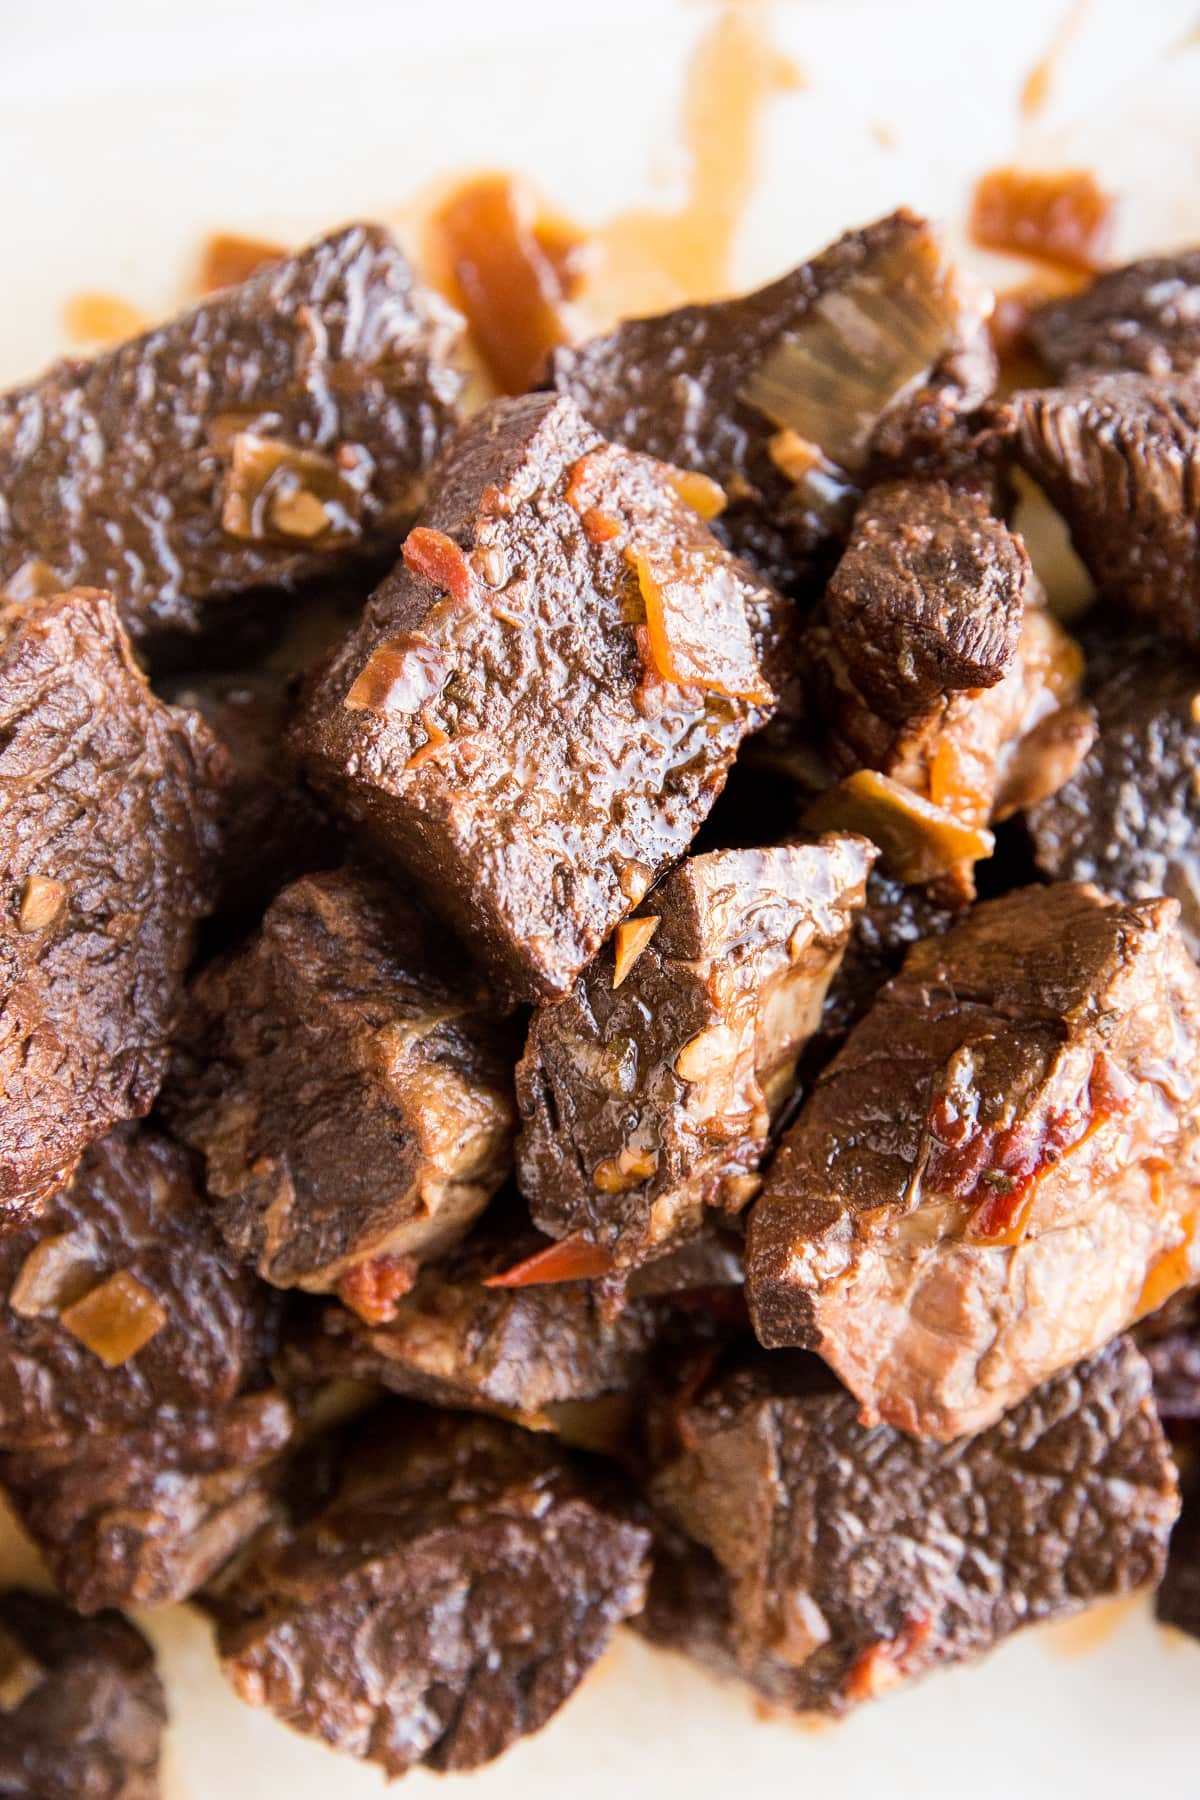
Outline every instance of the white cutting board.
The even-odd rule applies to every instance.
[[[159,315],[178,303],[205,232],[233,228],[296,242],[355,214],[406,220],[410,198],[441,174],[497,166],[525,171],[584,223],[633,206],[676,204],[686,172],[676,125],[688,53],[712,20],[704,0],[439,0],[419,6],[399,0],[214,0],[182,8],[138,0],[0,0],[0,243],[4,246],[0,381],[21,379],[63,348],[61,304],[80,289],[112,291]],[[1090,166],[1127,197],[1120,248],[1130,252],[1200,240],[1200,47],[1181,47],[1200,22],[1200,0],[1095,0],[1080,10],[1040,117],[1022,121],[1016,96],[1071,6],[1059,0],[781,0],[771,11],[772,36],[807,72],[809,88],[777,98],[763,118],[759,176],[742,224],[735,274],[745,284],[777,273],[843,230],[904,201],[960,225],[973,174],[1013,155]],[[546,1731],[479,1775],[457,1778],[409,1777],[408,1792],[460,1791],[483,1800],[652,1800],[818,1792],[835,1800],[1077,1800],[1124,1800],[1161,1781],[1182,1798],[1200,1793],[1200,1647],[1158,1630],[1137,1603],[1013,1640],[982,1666],[940,1675],[828,1729],[763,1718],[751,1699],[624,1635],[592,1680]],[[221,1685],[203,1621],[182,1607],[142,1619],[159,1647],[172,1705],[169,1800],[317,1800],[381,1794],[383,1780],[242,1707]],[[29,1552],[11,1528],[0,1527],[0,1579],[30,1570]],[[993,261],[979,264],[995,280],[1014,275]]]

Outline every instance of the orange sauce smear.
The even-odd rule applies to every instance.
[[[1028,119],[1035,117],[1044,110],[1051,96],[1057,69],[1085,22],[1090,6],[1090,0],[1073,0],[1064,13],[1046,51],[1029,72],[1020,92],[1020,109],[1023,116]]]
[[[99,291],[82,291],[69,298],[63,310],[63,325],[68,336],[75,343],[93,346],[106,346],[136,336],[145,329],[148,321],[139,308],[119,296]]]
[[[1090,170],[1044,172],[1009,167],[987,171],[976,184],[969,223],[970,236],[983,248],[1027,256],[1093,273],[1108,266],[1114,237],[1117,211],[1115,197],[1103,190]]]

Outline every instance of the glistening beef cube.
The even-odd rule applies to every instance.
[[[361,829],[376,850],[418,877],[482,963],[515,999],[557,999],[662,870],[682,854],[719,792],[742,737],[766,719],[773,695],[760,666],[780,601],[728,556],[657,464],[605,446],[569,400],[536,395],[489,406],[455,442],[435,475],[431,507],[406,541],[402,563],[371,599],[365,616],[312,692],[297,735],[314,780]]]
[[[352,225],[214,295],[192,311],[89,362],[60,362],[35,384],[0,397],[0,589],[20,594],[52,581],[111,587],[132,637],[201,628],[206,603],[227,601],[253,588],[289,588],[348,554],[391,550],[422,500],[426,473],[457,417],[461,376],[446,363],[462,329],[458,317],[416,278],[390,234],[376,226]]]
[[[566,1459],[547,1438],[490,1419],[396,1407],[373,1416],[341,1463],[338,1490],[313,1519],[268,1538],[216,1600],[222,1664],[242,1699],[272,1709],[283,1721],[354,1756],[376,1762],[393,1778],[422,1762],[439,1771],[460,1771],[490,1761],[519,1738],[543,1727],[603,1653],[617,1624],[642,1606],[650,1534],[593,1477]]]
[[[777,1705],[839,1713],[932,1668],[978,1655],[1021,1626],[1070,1614],[1093,1601],[1138,1589],[1160,1577],[1179,1499],[1170,1453],[1154,1410],[1147,1365],[1131,1344],[1121,1341],[1043,1385],[988,1431],[953,1447],[920,1442],[884,1426],[864,1427],[853,1399],[802,1353],[760,1355],[720,1371],[675,1410],[676,1448],[667,1446],[650,1491],[672,1527],[657,1563],[642,1627],[648,1636],[741,1677]]]
[[[226,760],[201,720],[157,701],[136,667],[110,597],[79,590],[22,606],[0,607],[0,869],[0,1216],[16,1214],[65,1182],[84,1147],[120,1121],[147,1113],[164,1074],[197,920],[210,908],[219,848],[218,815]]]
[[[45,1559],[59,1587],[77,1610],[87,1613],[109,1606],[159,1606],[184,1600],[202,1587],[269,1518],[296,1422],[282,1394],[264,1391],[243,1396],[216,1411],[177,1414],[167,1410],[141,1426],[84,1436],[70,1447],[19,1452],[0,1457],[0,1484]]]
[[[274,1284],[359,1295],[383,1283],[402,1293],[415,1276],[416,1262],[441,1252],[461,1236],[509,1171],[514,1110],[508,1034],[470,966],[408,897],[377,877],[340,871],[303,878],[279,894],[247,947],[205,969],[194,985],[190,1030],[166,1100],[175,1126],[204,1156],[217,1222],[228,1243]]]
[[[1090,370],[1139,371],[1152,375],[1200,373],[1200,251],[1192,250],[1173,255],[1149,257],[1101,275],[1081,292],[1056,299],[1039,308],[1025,328],[1026,337],[1056,380]]]
[[[827,987],[842,955],[874,854],[866,839],[832,835],[812,844],[713,852],[689,859],[663,880],[560,1005],[538,1009],[517,1075],[523,1126],[518,1146],[519,1178],[536,1224],[557,1238],[576,1233],[609,1250],[618,1268],[645,1262],[699,1229],[707,1206],[738,1213],[756,1192],[772,1121],[790,1096],[798,1055],[819,1023]]]
[[[0,1791],[7,1800],[160,1800],[159,1759],[167,1709],[151,1646],[130,1622],[111,1612],[83,1622],[54,1597],[17,1589],[0,1591]]]
[[[0,1450],[62,1445],[97,1432],[140,1424],[158,1413],[222,1405],[256,1378],[271,1347],[278,1297],[238,1263],[215,1230],[192,1156],[149,1127],[124,1126],[85,1153],[72,1184],[52,1199],[35,1224],[0,1235]]]
[[[746,1275],[756,1331],[767,1346],[798,1344],[820,1351],[862,1403],[864,1417],[946,1439],[983,1429],[1053,1372],[1078,1360],[1200,1275],[1200,1094],[1197,1090],[1200,975],[1184,948],[1171,899],[1122,905],[1084,884],[1024,889],[978,906],[966,922],[944,936],[919,943],[820,1078],[776,1157],[750,1223]]]
[[[981,307],[956,276],[928,222],[902,210],[838,240],[818,256],[762,290],[734,300],[683,307],[661,316],[624,322],[607,336],[554,353],[550,378],[608,438],[704,475],[724,487],[731,503],[717,531],[773,580],[787,585],[805,570],[814,552],[844,531],[848,472],[859,473],[881,447],[894,455],[949,437],[958,419],[985,400],[996,379]]]
[[[848,545],[830,581],[818,621],[807,634],[812,709],[829,729],[824,754],[844,781],[818,798],[806,816],[812,825],[861,829],[881,843],[889,872],[906,881],[935,880],[946,899],[972,897],[972,864],[994,847],[987,826],[1055,790],[1076,768],[1095,734],[1090,712],[1078,702],[1083,662],[1078,648],[1049,615],[1022,541],[991,511],[987,495],[977,486],[940,480],[904,480],[872,487],[858,510]]]
[[[1060,388],[1017,393],[1004,411],[1008,429],[1014,434],[1017,459],[1042,487],[1069,527],[1074,545],[1102,595],[1116,606],[1151,619],[1161,630],[1194,648],[1200,644],[1200,490],[1194,475],[1200,448],[1200,378],[1178,375],[1161,378],[1140,374],[1092,374]]]
[[[1151,637],[1117,630],[1098,634],[1087,642],[1089,697],[1096,710],[1099,730],[1093,747],[1070,780],[1030,812],[1027,822],[1039,870],[1054,879],[1088,880],[1126,900],[1139,900],[1166,893],[1180,901],[1182,930],[1193,956],[1200,956],[1200,792],[1196,773],[1200,760],[1200,668]]]

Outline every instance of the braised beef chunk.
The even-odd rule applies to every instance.
[[[473,1769],[546,1723],[607,1647],[615,1625],[642,1606],[649,1534],[547,1438],[488,1418],[397,1407],[373,1417],[342,1465],[339,1490],[315,1518],[267,1541],[218,1597],[219,1647],[226,1672],[243,1700],[269,1707],[285,1722],[398,1776],[422,1761],[439,1772]]]
[[[991,688],[1003,679],[1016,655],[1033,574],[1023,543],[990,510],[986,496],[976,489],[939,480],[887,482],[869,490],[857,512],[851,537],[826,591],[825,612],[834,645],[845,660],[864,699],[881,718],[898,725],[951,691]]]
[[[212,296],[192,311],[90,362],[61,362],[35,384],[0,397],[0,587],[19,593],[49,573],[64,586],[80,582],[112,588],[131,636],[200,628],[202,605],[261,587],[286,587],[321,573],[338,556],[390,548],[420,503],[428,468],[457,418],[461,376],[446,362],[462,327],[456,315],[418,281],[389,233],[377,226],[352,225]]]
[[[880,843],[888,871],[907,882],[938,881],[944,897],[972,897],[972,863],[993,853],[989,826],[1055,789],[1075,768],[1092,740],[1093,722],[1078,700],[1083,664],[1078,648],[1049,615],[1022,541],[993,513],[981,488],[934,479],[884,483],[868,492],[807,642],[812,712],[827,725],[824,753],[843,782],[820,795],[806,816],[810,824],[864,830]]]
[[[1041,486],[1069,525],[1073,543],[1103,596],[1122,609],[1150,618],[1164,632],[1194,647],[1200,644],[1200,538],[1197,531],[1200,496],[1193,474],[1200,432],[1200,383],[1184,375],[1160,378],[1138,374],[1095,374],[1060,388],[1017,393],[1006,414],[1020,462]]]
[[[0,610],[0,859],[5,873],[0,938],[0,1215],[16,1215],[65,1182],[84,1147],[119,1121],[147,1113],[162,1080],[196,921],[210,907],[211,868],[218,853],[217,813],[225,760],[199,718],[157,702],[138,671],[108,595],[81,591]]]
[[[231,776],[226,793],[218,910],[240,921],[258,917],[280,887],[306,873],[335,865],[345,858],[342,834],[306,783],[285,745],[285,731],[293,709],[293,677],[266,668],[194,675],[170,688],[171,702],[194,709],[206,720],[229,754]]]
[[[181,1051],[165,1104],[179,1132],[204,1154],[217,1223],[231,1247],[276,1286],[340,1291],[347,1298],[411,1286],[417,1263],[443,1251],[461,1236],[509,1171],[514,1110],[508,1033],[461,954],[406,895],[374,876],[343,870],[304,878],[279,894],[247,947],[206,967],[194,985],[190,1036]]]
[[[292,1410],[280,1394],[266,1391],[243,1396],[217,1411],[175,1414],[166,1409],[140,1426],[89,1435],[66,1448],[25,1451],[0,1457],[0,1483],[71,1605],[85,1614],[107,1606],[162,1605],[184,1600],[198,1590],[267,1519],[293,1428]]]
[[[52,1199],[35,1224],[0,1235],[0,1448],[10,1450],[61,1444],[92,1433],[138,1424],[159,1413],[222,1405],[257,1376],[271,1347],[277,1298],[234,1260],[212,1225],[191,1157],[150,1127],[121,1127],[85,1153],[72,1184]]]
[[[113,1612],[83,1622],[52,1596],[10,1588],[0,1593],[0,1793],[8,1800],[160,1800],[160,1741],[168,1713],[151,1647],[133,1625]]]
[[[1099,736],[1072,779],[1029,813],[1028,824],[1038,867],[1053,879],[1089,880],[1124,899],[1139,900],[1167,893],[1180,901],[1182,931],[1193,955],[1200,955],[1200,795],[1195,776],[1200,757],[1200,666],[1148,637],[1112,630],[1088,642],[1089,695],[1098,716]]]
[[[578,1232],[609,1250],[618,1268],[645,1262],[698,1229],[708,1206],[738,1213],[757,1190],[772,1121],[790,1095],[797,1059],[820,1019],[825,993],[842,954],[873,856],[863,838],[830,836],[814,844],[716,852],[688,859],[658,886],[579,981],[567,1002],[536,1011],[516,1081],[523,1126],[518,1145],[519,1178],[536,1225],[557,1238]]]
[[[819,1350],[861,1401],[865,1416],[946,1439],[985,1428],[1047,1376],[1077,1360],[1200,1274],[1194,1230],[1200,1199],[1200,1141],[1194,1073],[1200,1024],[1200,976],[1182,944],[1174,900],[1122,904],[1083,884],[1024,889],[979,905],[964,925],[918,944],[819,1080],[777,1155],[750,1223],[746,1275],[756,1331],[767,1346],[798,1344]]]
[[[725,488],[731,504],[717,526],[720,535],[781,585],[794,581],[818,547],[844,531],[848,471],[861,472],[883,427],[891,454],[900,455],[905,438],[945,437],[960,414],[978,406],[992,388],[995,372],[979,308],[948,266],[934,232],[924,220],[902,210],[844,238],[772,285],[738,300],[686,306],[662,316],[623,323],[611,335],[554,354],[551,383],[574,399],[596,427],[614,441],[708,476]]]
[[[760,667],[777,599],[725,553],[657,464],[605,446],[569,400],[536,395],[487,407],[455,442],[435,476],[432,506],[405,543],[404,557],[313,692],[297,737],[316,783],[358,824],[377,851],[415,874],[488,971],[515,999],[560,999],[615,926],[662,871],[682,854],[718,794],[742,737],[765,718],[773,697]]]
[[[1172,255],[1150,257],[1102,274],[1081,292],[1053,300],[1040,308],[1026,326],[1026,337],[1056,380],[1090,370],[1140,371],[1153,376],[1200,373],[1200,249]]]
[[[284,1366],[287,1377],[315,1381],[348,1376],[421,1401],[495,1413],[541,1427],[550,1421],[553,1407],[629,1390],[641,1376],[656,1334],[657,1314],[652,1302],[632,1299],[612,1317],[596,1284],[581,1279],[511,1288],[483,1285],[535,1251],[541,1240],[503,1209],[496,1225],[484,1222],[456,1252],[422,1270],[411,1291],[391,1303],[385,1317],[366,1320],[334,1304],[287,1343]]]
[[[1147,1365],[1130,1343],[1118,1339],[1098,1356],[1043,1384],[985,1433],[953,1447],[918,1441],[884,1426],[864,1427],[853,1399],[802,1353],[757,1357],[714,1378],[678,1415],[680,1450],[657,1470],[651,1493],[671,1524],[693,1542],[669,1537],[656,1567],[642,1628],[648,1635],[741,1676],[776,1704],[839,1713],[934,1667],[976,1656],[1021,1626],[1069,1614],[1092,1601],[1135,1590],[1160,1576],[1179,1499],[1171,1457],[1153,1406]]]

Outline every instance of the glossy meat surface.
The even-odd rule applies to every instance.
[[[457,420],[461,377],[446,361],[462,330],[457,315],[418,281],[390,234],[379,226],[352,225],[214,295],[192,311],[89,362],[60,362],[35,384],[0,397],[0,587],[19,591],[44,570],[65,587],[78,583],[112,588],[131,637],[202,628],[205,604],[318,575],[340,556],[391,548],[420,503],[429,466]]]
[[[0,922],[0,1214],[15,1216],[65,1181],[84,1147],[119,1121],[147,1113],[163,1077],[197,922],[211,907],[224,755],[196,715],[166,707],[149,692],[107,594],[79,591],[0,610],[0,858],[4,886]]]

